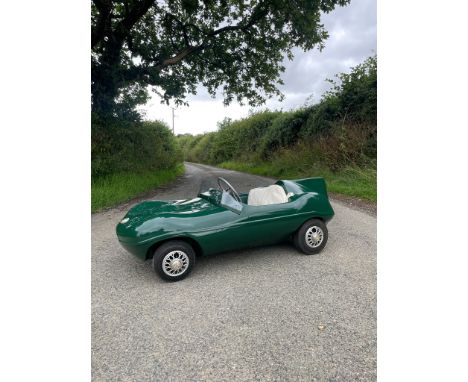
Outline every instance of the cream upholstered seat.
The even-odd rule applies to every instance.
[[[257,206],[284,203],[288,202],[288,197],[282,186],[276,185],[272,185],[267,187],[262,187],[251,189],[248,196],[248,205]]]

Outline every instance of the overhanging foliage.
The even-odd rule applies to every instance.
[[[240,103],[246,99],[250,105],[259,105],[268,97],[280,94],[276,86],[281,83],[280,74],[284,69],[281,63],[285,55],[292,59],[292,47],[299,47],[307,51],[314,47],[322,48],[327,34],[320,20],[321,14],[330,12],[338,5],[345,6],[350,0],[157,0],[92,0],[92,99],[94,111],[131,117],[135,116],[135,106],[147,100],[147,87],[152,86],[159,90],[162,98],[167,102],[172,99],[177,104],[183,103],[187,94],[196,92],[197,85],[202,84],[212,96],[221,88],[226,105],[236,98]]]

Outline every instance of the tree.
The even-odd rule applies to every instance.
[[[246,98],[251,106],[262,104],[267,97],[281,95],[276,86],[281,83],[280,74],[284,69],[282,62],[284,55],[292,60],[294,46],[308,51],[317,45],[321,50],[328,35],[320,20],[321,12],[328,13],[338,5],[344,6],[351,0],[130,0],[92,0],[91,15],[92,33],[92,107],[95,112],[128,114],[134,112],[135,106],[147,101],[147,87],[152,85],[166,103],[171,99],[177,104],[185,103],[186,94],[195,94],[197,85],[202,84],[213,97],[218,89],[222,89],[225,105],[236,99],[242,103]]]

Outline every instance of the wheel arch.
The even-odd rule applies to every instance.
[[[311,216],[313,217],[309,217],[305,219],[304,219],[298,228],[299,229],[307,222],[313,219],[316,219],[321,221],[325,224],[326,224],[326,220],[321,216]]]
[[[203,250],[199,243],[194,239],[190,237],[186,236],[176,236],[170,238],[159,241],[151,245],[148,249],[146,253],[146,260],[152,259],[155,251],[163,244],[172,241],[183,241],[191,245],[195,252],[197,257],[202,256],[203,254]]]

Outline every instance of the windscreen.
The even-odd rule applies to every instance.
[[[210,176],[212,177],[203,178],[201,181],[198,194],[206,192],[212,189],[220,190],[219,189],[219,187],[217,183],[217,177],[214,177]]]
[[[234,212],[239,214],[242,210],[242,204],[227,192],[223,191],[220,204],[224,207],[229,209]]]
[[[218,177],[208,177],[201,180],[198,194],[214,203],[230,210],[238,214],[242,211],[242,204],[240,203],[229,193],[221,190],[219,186],[217,181]]]

